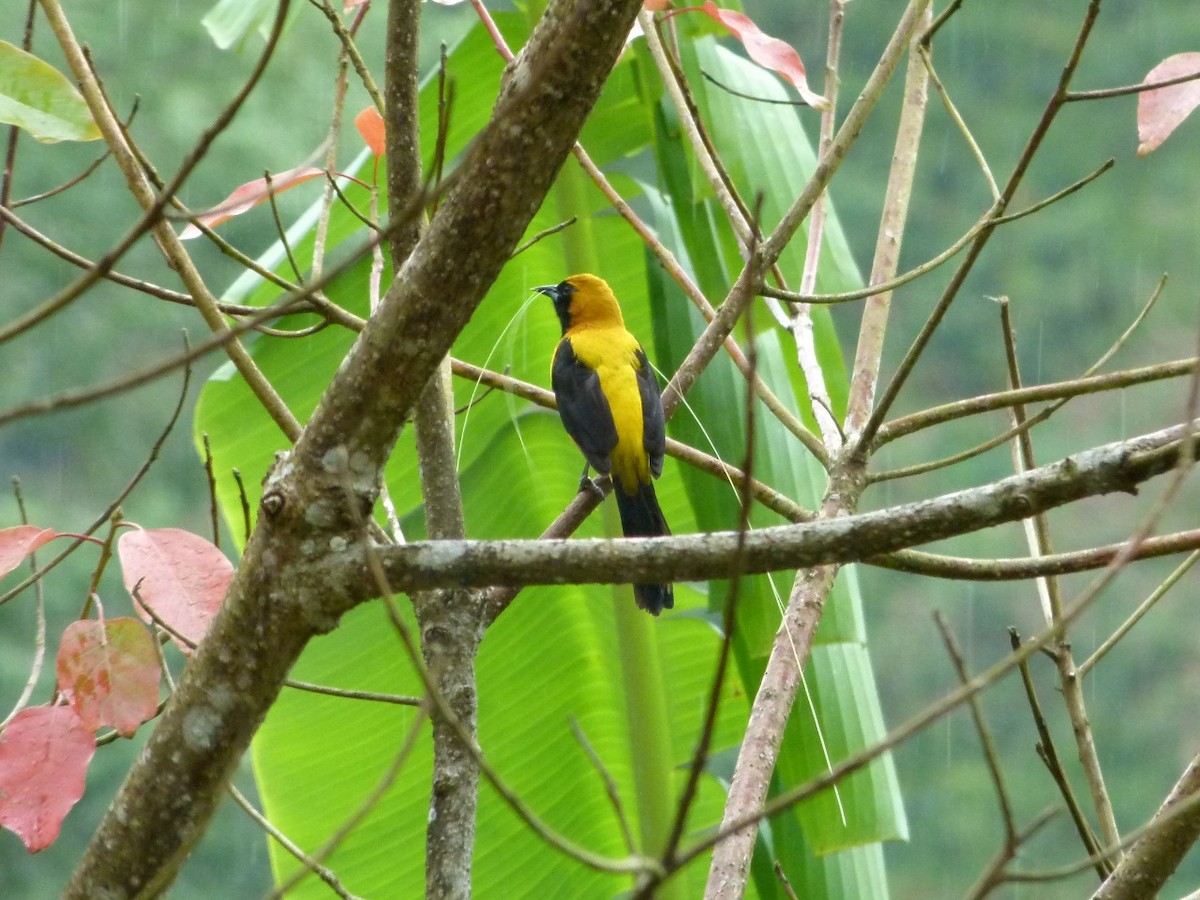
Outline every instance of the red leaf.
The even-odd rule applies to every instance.
[[[58,535],[56,531],[25,525],[0,530],[0,578],[14,570],[31,553]]]
[[[385,123],[375,107],[371,106],[365,109],[357,115],[354,121],[355,125],[366,144],[375,156],[380,157],[386,153]]]
[[[157,707],[160,670],[153,639],[141,622],[131,616],[104,621],[82,620],[71,623],[63,633],[57,658],[57,685],[88,730],[94,731],[102,725],[112,726],[124,737],[131,737],[140,725],[154,716]]]
[[[268,199],[272,191],[276,196],[297,185],[324,174],[324,169],[309,167],[299,167],[270,176],[271,189],[268,189],[266,178],[255,179],[236,188],[221,204],[209,211],[195,217],[198,222],[213,227],[245,212]],[[180,239],[187,240],[199,236],[202,232],[193,224],[189,224],[180,234]]]
[[[0,734],[0,824],[19,836],[30,852],[37,852],[51,845],[58,837],[63,819],[83,794],[87,768],[95,750],[95,739],[71,708],[63,706],[47,707],[26,708],[15,716]]]
[[[750,58],[759,65],[775,72],[795,87],[808,105],[820,110],[825,109],[828,104],[825,98],[812,91],[807,85],[805,69],[797,51],[784,41],[766,34],[747,16],[740,12],[719,7],[711,0],[706,0],[703,6],[682,9],[678,12],[698,11],[708,15],[735,35],[743,44]]]
[[[122,568],[125,587],[132,594],[136,588],[139,597],[170,628],[194,644],[202,640],[224,596],[233,573],[233,567],[219,549],[203,538],[181,529],[165,528],[153,530],[136,530],[127,532],[118,540],[118,553]],[[172,635],[173,639],[184,652],[191,652],[187,644]],[[138,612],[146,622],[153,621],[139,605]]]
[[[1155,150],[1200,103],[1200,79],[1139,93],[1137,116],[1139,141],[1138,156],[1144,156]],[[1174,55],[1162,61],[1148,73],[1142,83],[1150,84],[1200,72],[1200,52],[1189,52]]]

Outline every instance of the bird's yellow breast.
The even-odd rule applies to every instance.
[[[639,343],[623,326],[602,328],[593,327],[568,329],[565,337],[569,339],[577,360],[597,373],[601,390],[608,401],[618,439],[611,456],[613,476],[628,493],[635,493],[639,485],[650,480],[648,455],[644,446],[642,402],[636,375],[640,365],[637,355]]]

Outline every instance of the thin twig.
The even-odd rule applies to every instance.
[[[1067,807],[1068,812],[1086,852],[1091,856],[1099,852],[1099,843],[1075,795],[1066,772],[1060,761],[1054,742],[1039,701],[1027,658],[1020,663],[1021,679],[1038,736],[1037,752],[1055,783]],[[1111,863],[1105,859],[1097,859],[1096,864],[1097,875],[1103,880],[1111,870]],[[1021,640],[1015,628],[1009,628],[1010,643],[1015,653],[1021,646]]]
[[[1112,88],[1069,92],[1065,98],[1065,102],[1072,102],[1105,99],[1156,90],[1200,79],[1200,71],[1149,83],[1142,83]]]
[[[869,565],[937,578],[974,581],[997,581],[1024,580],[1049,575],[1064,575],[1103,568],[1118,554],[1125,550],[1126,543],[1117,543],[1094,548],[1035,557],[986,559],[976,559],[908,550],[864,560]],[[1139,545],[1132,559],[1144,559],[1180,553],[1200,548],[1200,528],[1166,535],[1149,537]]]
[[[338,896],[348,900],[356,900],[355,896],[346,889],[333,871],[308,855],[276,826],[271,822],[230,782],[227,786],[227,790],[234,801],[273,839],[304,866],[306,870],[315,873]]]
[[[287,259],[297,283],[303,283],[303,276],[287,236],[287,231],[282,219],[278,206],[273,181],[269,171],[264,171],[264,181],[268,200],[279,241],[283,248]]]
[[[514,258],[530,248],[540,241],[573,225],[577,222],[577,216],[571,216],[566,220],[548,228],[541,230],[526,241],[513,250],[510,259]]]
[[[1200,549],[1193,552],[1174,569],[1168,576],[1106,640],[1077,669],[1078,678],[1083,679],[1094,665],[1102,659],[1130,630],[1161,599],[1196,562],[1200,560]]]
[[[1012,862],[1020,848],[1026,845],[1032,837],[1054,818],[1058,810],[1051,809],[1042,812],[1026,827],[1018,831],[1014,840],[1014,849],[1007,844],[999,850],[979,877],[973,887],[966,892],[965,897],[969,900],[982,900],[991,893],[993,889],[1006,882],[1015,880],[1019,877],[1006,870],[1007,865]]]
[[[810,107],[809,103],[803,99],[796,99],[759,96],[749,94],[726,85],[710,73],[701,68],[700,73],[702,77],[724,92],[732,96],[758,103],[770,105],[778,105],[794,107]]]
[[[203,464],[208,494],[211,532],[213,545],[220,548],[220,515],[217,494],[217,489],[213,461],[211,444],[207,431],[201,433],[201,439],[203,450]]]
[[[975,140],[969,128],[950,97],[948,92],[934,69],[931,53],[927,48],[917,46],[917,54],[926,70],[929,79],[932,83],[952,121],[960,132],[987,183],[994,203],[1000,202],[1000,192],[985,156]]]
[[[250,534],[252,530],[252,521],[249,501],[247,492],[239,469],[234,468],[230,471],[238,488],[242,513],[243,527],[243,543],[249,540]]]
[[[998,216],[996,205],[991,207],[963,234],[945,249],[925,262],[882,283],[873,283],[865,287],[849,291],[830,293],[807,294],[785,290],[765,284],[759,288],[763,295],[793,302],[832,305],[867,298],[885,291],[892,291],[914,281],[937,268],[956,255],[976,237],[984,228],[1012,222],[1033,214],[1068,197],[1111,169],[1115,162],[1109,160],[1095,170],[1067,187],[1015,213]]]
[[[813,417],[817,423],[824,445],[832,450],[844,446],[845,438],[839,418],[833,410],[824,369],[818,356],[814,328],[812,306],[803,304],[795,308],[786,328],[794,340],[797,364],[803,375]],[[822,111],[817,150],[818,159],[827,157],[833,142],[837,112],[836,106],[840,81],[839,66],[844,27],[844,10],[842,0],[830,0],[827,50],[823,88],[828,104]],[[808,219],[808,229],[800,288],[801,293],[814,294],[818,276],[828,205],[828,191],[822,191],[813,202]]]
[[[283,685],[297,690],[325,695],[345,699],[351,699],[407,706],[421,706],[424,702],[421,697],[405,695],[400,695],[363,690],[341,688],[291,679],[286,679]]]
[[[937,17],[933,22],[919,37],[919,42],[924,46],[929,46],[933,38],[951,16],[955,14],[962,6],[963,0],[952,0],[947,6]]]
[[[577,719],[572,716],[569,721],[573,735],[602,779],[620,831],[628,855],[636,854],[637,849],[620,796],[620,792],[615,780],[584,732]]]
[[[932,426],[970,415],[1004,409],[1017,404],[1051,400],[1103,392],[1166,379],[1191,376],[1196,370],[1200,358],[1192,357],[1103,375],[1085,377],[981,395],[932,408],[893,420],[879,430],[876,440],[877,447],[898,438]]]
[[[410,757],[428,714],[424,707],[420,708],[391,764],[383,774],[374,788],[366,795],[358,806],[317,850],[310,854],[298,858],[305,866],[278,884],[268,896],[272,900],[282,898],[310,872],[316,873],[325,880],[323,872],[330,871],[322,864],[355,829],[370,812],[375,809],[392,786]]]
[[[358,50],[352,31],[357,29],[360,20],[356,20],[351,29],[347,29],[341,18],[341,13],[332,6],[328,0],[309,0],[310,4],[324,14],[341,44],[341,50],[352,63],[362,85],[367,92],[374,106],[381,115],[385,115],[385,102],[370,70]],[[363,15],[360,9],[359,16]]]
[[[1011,802],[1000,765],[999,758],[991,732],[987,725],[978,696],[970,696],[967,704],[975,729],[980,741],[985,763],[995,792],[1005,836],[1005,847],[1014,856],[1017,849],[1017,828]],[[967,685],[970,679],[963,653],[944,615],[939,611],[934,611],[934,619],[961,685]]]
[[[1079,758],[1089,787],[1104,844],[1117,844],[1120,838],[1110,795],[1106,787],[1082,688],[1082,681],[1078,676],[1066,628],[1051,649],[1057,666],[1063,699],[1071,724]],[[1016,354],[1015,335],[1006,298],[1001,298],[1000,307],[1003,335],[1010,386],[1014,391],[1021,388],[1021,377]],[[1053,552],[1047,515],[1042,512],[1024,520],[1029,546],[1033,555],[1040,556]],[[1053,577],[1039,578],[1036,583],[1048,623],[1055,623],[1062,616],[1063,602],[1059,579]],[[1013,448],[1015,468],[1018,474],[1036,466],[1030,431],[1026,429],[1018,435]],[[1023,405],[1015,404],[1009,409],[1015,426],[1021,426],[1025,418]]]
[[[331,14],[327,1],[318,6],[332,20],[341,40],[335,71],[332,106],[325,153],[325,169],[326,181],[321,200],[314,236],[311,270],[313,277],[319,277],[323,269],[329,228],[335,196],[342,199],[346,206],[353,214],[359,215],[352,205],[346,202],[334,175],[344,116],[344,106],[348,83],[349,52],[354,46],[353,40],[345,32],[339,17]],[[299,282],[303,280],[297,269],[296,277]],[[290,253],[285,242],[284,246],[290,257]],[[316,6],[315,0],[309,0]]]

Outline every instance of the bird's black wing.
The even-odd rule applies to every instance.
[[[658,380],[643,350],[639,347],[636,355],[638,363],[637,377],[643,417],[643,445],[649,457],[650,469],[655,478],[661,475],[665,450],[665,419]]]
[[[569,338],[563,338],[557,346],[552,366],[552,385],[564,427],[583,453],[589,464],[600,474],[608,475],[611,468],[610,454],[617,444],[618,438],[609,403],[601,390],[598,374],[577,359]]]

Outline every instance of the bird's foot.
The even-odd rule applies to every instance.
[[[582,493],[591,493],[595,495],[598,500],[603,500],[605,495],[597,481],[584,474],[579,481],[578,491]]]

